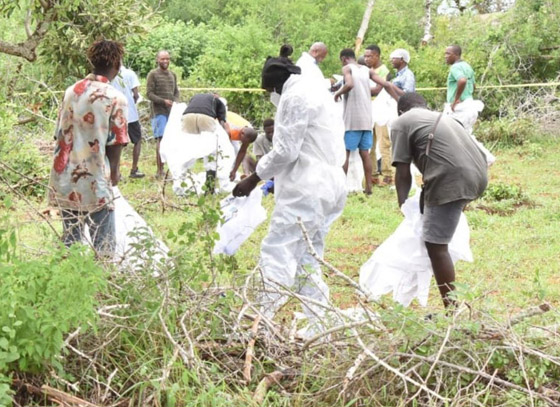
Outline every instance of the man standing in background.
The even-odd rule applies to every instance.
[[[138,168],[138,163],[141,150],[142,135],[138,112],[136,105],[139,97],[138,89],[140,85],[138,78],[134,71],[125,67],[121,64],[119,74],[112,80],[111,85],[121,92],[127,98],[128,106],[128,134],[131,141],[134,145],[132,157],[132,167],[130,173],[130,178],[142,178],[145,176]]]
[[[450,69],[447,81],[447,101],[450,105],[452,111],[454,111],[458,104],[468,99],[472,99],[475,85],[475,78],[473,69],[469,64],[461,59],[462,50],[460,46],[456,45],[453,45],[446,48],[445,55],[446,64],[450,65]]]
[[[355,54],[352,49],[343,49],[340,53],[340,59],[343,66],[342,70],[344,77],[344,85],[334,94],[335,101],[338,101],[344,94],[344,106],[343,115],[345,127],[345,133],[344,138],[346,149],[346,160],[343,167],[346,174],[348,170],[350,152],[358,149],[363,164],[365,180],[365,188],[364,193],[371,196],[372,190],[372,162],[368,151],[373,147],[371,92],[369,80],[374,77],[373,71],[366,67],[357,64]]]
[[[147,79],[147,97],[152,103],[152,129],[157,143],[156,152],[157,171],[156,178],[163,178],[163,163],[160,156],[160,145],[171,109],[174,101],[179,101],[179,93],[176,75],[169,70],[170,56],[168,51],[162,50],[157,53],[156,60],[159,67],[149,72]]]
[[[383,184],[388,185],[392,183],[393,176],[391,150],[391,144],[387,125],[379,125],[374,122],[374,146],[369,153],[373,163],[377,162],[376,157],[375,145],[379,142],[379,148],[381,155],[381,165],[380,174],[383,178]],[[380,58],[381,50],[377,45],[371,45],[366,48],[364,55],[365,62],[368,67],[373,70],[375,74],[385,80],[390,72],[386,65],[382,63]],[[383,86],[379,85],[372,93],[376,94],[380,92]]]

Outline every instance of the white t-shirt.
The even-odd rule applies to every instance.
[[[130,123],[138,121],[139,117],[134,99],[132,89],[140,86],[140,83],[136,74],[131,70],[123,66],[121,66],[119,73],[113,80],[111,83],[111,85],[121,92],[127,98],[128,106],[128,122]]]

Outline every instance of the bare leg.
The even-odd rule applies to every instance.
[[[157,172],[156,176],[159,178],[162,178],[164,174],[163,173],[163,164],[160,155],[160,148],[161,138],[157,138],[156,155],[157,168]]]
[[[134,146],[132,160],[133,158],[132,165],[132,171],[135,172],[138,170],[138,163],[141,150],[141,144],[142,140],[140,139]]]
[[[346,150],[346,160],[343,166],[343,171],[344,169],[345,174],[347,174],[349,165],[349,159],[350,151],[348,150]]]
[[[362,160],[364,171],[365,180],[366,186],[364,192],[369,195],[372,193],[372,163],[370,155],[368,150],[359,150],[359,153]]]
[[[455,271],[453,263],[449,253],[447,244],[438,244],[425,242],[426,247],[430,258],[435,277],[444,305],[446,308],[452,305],[455,305],[455,301],[448,297],[449,293],[455,289],[454,285],[455,277]]]

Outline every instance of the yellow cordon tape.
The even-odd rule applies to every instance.
[[[551,87],[560,86],[560,82],[547,82],[543,83],[517,84],[495,85],[476,86],[476,90],[485,89],[515,88],[545,87]],[[266,92],[262,89],[258,88],[220,88],[202,87],[196,88],[182,87],[178,90],[187,91],[213,91],[236,92]],[[425,87],[421,88],[416,88],[416,91],[427,91],[446,90],[446,87]],[[37,92],[41,94],[46,93],[56,94],[54,93],[62,93],[65,91],[42,91],[44,92]],[[16,96],[21,96],[29,94],[29,92],[20,92],[13,95]]]

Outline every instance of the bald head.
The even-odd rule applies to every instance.
[[[309,52],[309,54],[318,62],[316,63],[321,63],[326,57],[328,53],[328,49],[326,45],[322,42],[316,42],[310,47]]]

